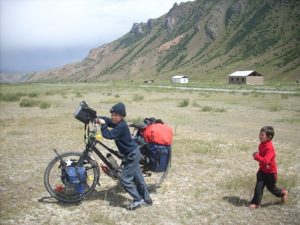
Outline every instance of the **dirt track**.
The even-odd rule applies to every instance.
[[[257,89],[237,89],[233,88],[229,89],[221,88],[211,88],[199,87],[195,87],[175,86],[171,86],[163,85],[165,86],[157,85],[140,85],[140,87],[155,88],[159,88],[174,89],[192,91],[199,91],[206,92],[204,91],[211,92],[231,93],[254,93],[273,94],[297,94],[298,92],[299,91],[280,90],[271,89],[267,90],[261,89],[255,88]]]

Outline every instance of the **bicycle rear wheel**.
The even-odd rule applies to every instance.
[[[62,177],[61,179],[62,173],[62,166],[60,160],[56,156],[49,164],[46,169],[44,175],[44,183],[47,190],[50,194],[52,196],[58,200],[64,202],[68,203],[72,203],[80,201],[84,199],[90,195],[93,191],[98,183],[99,182],[100,174],[99,168],[97,162],[88,157],[84,161],[83,165],[86,169],[87,175],[87,182],[84,189],[84,193],[82,194],[77,193],[74,188],[63,182]],[[68,152],[60,155],[64,162],[71,162],[74,166],[79,160],[81,156],[82,158],[82,153],[76,152]]]
[[[171,151],[168,159],[168,163],[165,171],[160,172],[156,172],[150,171],[147,167],[147,163],[146,161],[142,162],[141,167],[141,169],[144,175],[144,179],[146,184],[147,184],[149,191],[154,191],[160,187],[166,178],[169,172],[171,165]]]

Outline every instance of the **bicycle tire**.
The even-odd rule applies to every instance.
[[[147,176],[147,173],[144,173],[144,175],[145,183],[147,184],[149,192],[150,191],[154,191],[159,188],[160,188],[162,184],[165,180],[169,172],[171,165],[171,153],[172,153],[171,151],[169,156],[168,163],[166,170],[162,172],[154,172],[150,171],[150,176]],[[142,170],[144,169],[142,168],[141,168]]]
[[[88,157],[86,160],[85,166],[90,165],[89,171],[91,170],[88,175],[91,180],[92,178],[92,182],[88,182],[92,185],[87,185],[87,187],[84,194],[74,193],[70,193],[58,192],[55,188],[56,185],[64,185],[61,179],[61,170],[59,166],[60,165],[60,161],[58,157],[55,157],[48,165],[45,171],[44,176],[44,184],[47,190],[51,196],[55,198],[59,201],[67,203],[73,203],[81,201],[88,197],[94,190],[99,182],[100,176],[100,171],[97,162]],[[74,158],[79,159],[83,154],[79,152],[67,152],[60,155],[63,160],[70,159],[74,160]]]

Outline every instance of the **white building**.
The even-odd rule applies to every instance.
[[[182,75],[175,75],[177,76],[173,76],[171,81],[173,82],[171,83],[188,83],[188,78],[186,76]]]
[[[263,85],[264,81],[263,79],[263,75],[255,71],[236,71],[228,76],[228,83],[231,84],[246,84],[259,85]]]

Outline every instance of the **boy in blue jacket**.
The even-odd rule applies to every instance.
[[[152,201],[149,194],[148,189],[139,165],[140,157],[140,152],[138,146],[132,138],[129,128],[127,124],[124,120],[124,118],[126,115],[125,105],[122,103],[118,103],[112,107],[110,111],[111,115],[111,118],[105,117],[99,117],[98,122],[101,126],[101,132],[103,137],[108,139],[115,140],[115,143],[120,153],[124,155],[122,163],[122,171],[120,177],[120,181],[124,189],[130,194],[133,199],[133,201],[128,207],[129,210],[133,210],[141,206],[146,205],[152,205]]]

